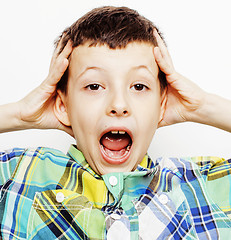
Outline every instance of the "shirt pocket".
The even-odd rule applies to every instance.
[[[62,236],[62,239],[87,239],[91,238],[98,239],[104,239],[105,219],[104,215],[99,209],[95,208],[91,202],[84,196],[72,191],[62,189],[60,190],[49,190],[36,193],[29,216],[28,227],[28,239],[55,239]]]
[[[140,199],[133,202],[137,212],[139,220],[139,234],[141,239],[149,240],[154,239],[195,239],[193,231],[193,226],[190,214],[190,211],[185,200],[182,202],[179,207],[176,207],[171,199],[164,193],[160,194],[144,194]]]

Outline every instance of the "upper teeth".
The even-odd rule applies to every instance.
[[[125,131],[111,131],[112,134],[125,134]]]

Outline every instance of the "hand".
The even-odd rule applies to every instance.
[[[72,44],[70,40],[60,54],[59,54],[62,38],[60,42],[55,51],[52,58],[47,78],[43,81],[39,87],[38,87],[17,103],[18,105],[18,114],[24,128],[52,129],[59,129],[64,131],[73,136],[73,133],[71,127],[66,126],[61,123],[56,117],[53,110],[54,108],[56,93],[56,86],[59,81],[67,68],[69,63],[68,58],[72,51]]]
[[[154,56],[159,67],[165,73],[168,85],[166,92],[166,99],[165,112],[162,119],[159,123],[159,127],[170,125],[177,123],[188,121],[196,121],[198,115],[201,110],[205,100],[206,93],[200,88],[195,84],[186,78],[175,71],[170,55],[163,41],[155,29],[154,35],[157,40],[158,46],[154,48]]]

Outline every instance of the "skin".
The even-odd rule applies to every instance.
[[[58,108],[60,109],[57,116],[64,125],[71,126],[75,137],[77,140],[77,146],[83,153],[90,166],[99,174],[106,174],[112,172],[126,172],[134,170],[144,157],[163,114],[163,106],[162,102],[164,94],[160,94],[160,85],[158,77],[158,68],[153,53],[153,46],[147,43],[134,42],[127,45],[126,48],[113,50],[105,46],[88,47],[89,44],[82,45],[74,49],[72,53],[69,68],[68,92],[67,96],[59,92]],[[112,164],[105,161],[101,154],[100,139],[103,133],[109,130],[124,130],[129,131],[132,136],[132,146],[130,156],[124,163],[116,164]]]
[[[158,43],[158,47],[150,48],[149,56],[153,54],[157,65],[165,73],[168,84],[168,87],[162,99],[159,124],[157,119],[157,115],[151,115],[155,120],[152,124],[152,132],[148,137],[147,143],[151,137],[154,133],[156,127],[160,127],[182,122],[189,121],[205,124],[212,126],[231,132],[231,101],[216,95],[208,93],[204,91],[192,82],[177,72],[174,67],[170,56],[166,47],[155,30],[154,35]],[[17,102],[6,104],[0,106],[0,133],[25,129],[58,129],[66,132],[72,136],[81,137],[83,133],[76,133],[77,126],[70,126],[72,120],[73,124],[76,115],[68,111],[68,99],[65,100],[61,93],[57,95],[56,86],[69,64],[69,56],[74,52],[70,40],[59,55],[62,39],[61,40],[55,51],[51,61],[49,72],[47,78],[35,89],[21,100]],[[117,90],[115,97],[120,104],[115,106],[126,106],[127,110],[122,112],[131,114],[126,117],[119,116],[114,117],[104,114],[104,118],[100,124],[100,120],[93,124],[100,127],[99,132],[104,128],[106,128],[108,123],[107,119],[111,118],[116,119],[115,123],[122,122],[122,118],[127,120],[122,123],[130,124],[135,137],[134,145],[137,138],[135,126],[140,126],[140,121],[147,121],[147,119],[141,120],[138,116],[137,121],[133,120],[130,121],[126,119],[137,119],[132,117],[133,113],[130,108],[131,100],[128,105],[127,96],[136,95],[140,96],[140,92],[132,91],[133,88],[127,88],[123,86],[123,91],[119,91],[114,87],[122,87],[115,85],[122,83],[116,78],[119,81],[114,85],[106,85],[105,91],[99,91],[101,95],[110,96],[107,93],[108,89],[114,94],[114,90]],[[146,152],[148,144],[145,143],[144,149],[140,149],[139,156],[127,162],[132,162],[134,166],[140,161],[141,157]],[[121,72],[123,68],[117,72],[121,77],[125,77],[125,72]],[[108,73],[110,78],[106,80],[110,82],[114,78]],[[156,65],[152,63],[154,68],[151,71],[155,70]],[[158,105],[154,100],[154,108]],[[141,129],[137,129],[140,133],[144,133]],[[145,111],[144,109],[139,107],[140,111]],[[152,109],[148,114],[154,113]],[[70,81],[71,85],[76,81]],[[111,96],[111,104],[114,100]],[[91,98],[90,92],[87,97]],[[103,105],[102,110],[107,108]],[[115,110],[110,113],[117,113]],[[127,93],[125,98],[124,92]],[[83,140],[82,144],[86,144]],[[81,148],[81,144],[77,144]],[[106,105],[106,102],[101,103]]]

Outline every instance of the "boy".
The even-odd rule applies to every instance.
[[[77,146],[71,146],[67,156],[57,150],[40,147],[36,149],[15,149],[1,154],[0,177],[0,226],[2,239],[170,239],[228,239],[231,235],[231,222],[229,217],[230,201],[228,196],[230,180],[230,161],[216,158],[160,159],[153,161],[145,154],[157,127],[185,121],[192,121],[212,125],[231,132],[229,101],[205,92],[175,71],[166,47],[153,24],[133,10],[127,8],[103,7],[91,11],[81,18],[63,33],[57,44],[47,79],[35,90],[19,102],[6,105],[0,107],[0,132],[4,132],[32,128],[54,128],[63,130],[75,137]]]

